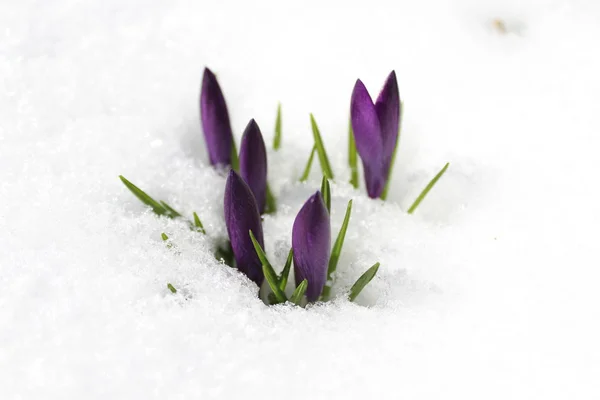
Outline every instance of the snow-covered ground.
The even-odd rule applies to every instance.
[[[600,150],[600,5],[595,1],[538,0],[324,1],[145,1],[5,0],[0,3],[0,383],[2,399],[236,399],[240,398],[329,399],[596,399],[600,397],[600,296],[598,158]],[[211,239],[190,232],[183,223],[158,219],[138,202],[117,179],[120,174],[189,215],[197,210],[212,238],[226,234],[221,214],[224,179],[208,167],[198,115],[198,94],[204,65],[215,70],[228,101],[237,140],[250,117],[257,120],[270,144],[278,100],[283,104],[283,149],[270,153],[270,180],[280,204],[280,213],[265,220],[266,251],[280,268],[289,246],[293,219],[301,204],[319,185],[318,163],[307,185],[296,183],[312,145],[308,112],[317,118],[338,179],[333,186],[333,232],[338,232],[348,198],[354,198],[354,211],[339,268],[338,295],[375,261],[381,261],[379,273],[355,304],[342,299],[305,310],[288,306],[268,307],[255,297],[252,282],[211,258]],[[371,201],[347,184],[346,135],[350,92],[358,76],[376,94],[390,70],[396,69],[406,113],[389,202]],[[447,160],[451,167],[414,215],[404,213],[420,190]],[[177,248],[167,249],[159,236],[165,231]],[[169,281],[180,290],[175,296],[165,286]]]

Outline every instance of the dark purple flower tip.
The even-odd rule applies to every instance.
[[[388,77],[375,103],[373,103],[372,99],[360,78],[356,83],[351,97],[351,121],[357,149],[363,163],[368,195],[372,198],[377,198],[381,196],[388,178],[391,161],[398,136],[400,112],[400,99],[395,72],[393,70]]]
[[[398,86],[395,71],[392,71],[387,78],[385,83],[375,103],[375,107],[380,124],[383,144],[384,157],[386,164],[390,164],[398,136],[400,119],[400,99]]]
[[[224,199],[224,211],[227,230],[237,265],[238,269],[260,286],[264,278],[262,268],[262,264],[256,253],[248,231],[252,231],[259,244],[264,248],[263,234],[260,216],[254,195],[248,186],[244,181],[234,170],[230,170],[226,183]]]
[[[330,221],[329,214],[319,191],[308,199],[299,212],[293,224],[292,241],[295,281],[297,286],[306,278],[309,284],[306,293],[308,301],[312,302],[318,299],[325,285],[330,255]]]
[[[242,136],[239,159],[240,164],[240,175],[248,185],[255,197],[260,214],[264,212],[266,201],[267,173],[267,161],[266,150],[262,134],[256,122],[253,118],[248,124]]]
[[[231,158],[233,143],[233,137],[226,103],[222,92],[215,75],[207,68],[205,68],[202,83],[200,99],[200,104],[201,120],[208,152],[210,163],[215,166],[219,165],[224,166],[231,164]]]

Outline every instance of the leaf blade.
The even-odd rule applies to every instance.
[[[313,146],[308,160],[302,175],[301,176],[299,180],[301,182],[305,182],[308,178],[312,165],[315,153],[316,153],[316,146]]]
[[[279,281],[279,286],[282,291],[285,291],[285,289],[287,285],[289,274],[291,269],[291,265],[293,260],[293,250],[294,249],[290,248],[287,259],[281,274]]]
[[[377,272],[381,263],[377,262],[364,273],[358,279],[355,283],[350,290],[349,296],[348,297],[350,301],[354,301],[368,283],[373,279]]]
[[[268,283],[276,297],[279,302],[285,302],[287,299],[284,292],[279,288],[277,276],[264,251],[261,246],[256,239],[252,231],[250,229],[249,234],[252,242],[257,255],[262,265],[263,272]]]
[[[329,182],[327,178],[328,177],[323,176],[322,180],[321,189],[321,193],[328,212],[329,213],[330,213],[331,207],[331,191]]]
[[[164,208],[165,207],[151,197],[138,187],[132,183],[123,176],[119,174],[119,177],[123,184],[143,203],[151,207],[157,215],[165,215],[169,212]]]
[[[290,298],[290,302],[291,302],[299,306],[302,299],[307,289],[308,285],[308,283],[307,279],[304,279],[297,287]]]
[[[265,213],[270,214],[275,213],[277,210],[277,205],[276,200],[267,182],[266,191],[266,198]]]
[[[265,276],[265,279],[268,283],[275,296],[277,303],[283,303],[287,301],[287,298],[284,292],[279,288],[277,278],[272,269],[269,269],[264,263],[262,266],[263,272]]]
[[[206,234],[206,232],[200,219],[197,213],[195,212],[193,212],[194,224],[195,230],[203,234]]]
[[[278,103],[276,120],[275,125],[275,132],[273,142],[273,150],[277,150],[281,147],[282,127],[281,107],[281,103]]]
[[[355,142],[354,135],[352,127],[351,120],[349,120],[349,124],[348,135],[349,135],[348,142],[348,163],[350,168],[351,174],[350,184],[357,190],[359,186],[358,178],[357,155],[356,143]]]
[[[329,161],[322,139],[318,126],[312,113],[310,114],[311,124],[313,135],[314,141],[323,174],[329,179],[333,179],[334,177]]]
[[[426,186],[415,200],[411,206],[408,210],[408,214],[413,214],[416,209],[429,192],[443,175],[449,167],[449,163],[446,163],[445,165],[434,177]]]
[[[352,205],[353,201],[351,199],[348,203],[346,211],[343,222],[333,247],[330,258],[328,268],[326,285],[324,286],[322,297],[325,302],[329,299],[331,290],[333,273],[335,272],[338,264],[350,219],[352,209]]]

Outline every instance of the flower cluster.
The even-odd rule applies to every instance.
[[[228,246],[218,249],[217,257],[244,274],[260,287],[265,280],[272,292],[265,299],[270,305],[288,301],[298,304],[329,300],[334,276],[351,214],[352,201],[349,202],[342,226],[332,248],[330,214],[331,192],[329,181],[333,175],[318,127],[311,114],[311,123],[315,143],[301,181],[306,180],[316,152],[324,175],[320,190],[309,197],[298,212],[294,221],[289,255],[281,273],[277,274],[266,256],[261,214],[276,212],[275,200],[269,188],[267,177],[267,152],[261,131],[255,120],[251,118],[243,133],[238,156],[225,99],[215,74],[206,67],[203,75],[200,98],[200,117],[210,164],[227,173],[224,195],[224,216],[228,237]],[[356,155],[362,160],[366,190],[369,197],[385,199],[399,139],[402,111],[396,75],[392,70],[375,102],[360,79],[356,81],[350,102],[349,158],[353,186],[358,187]],[[122,182],[143,202],[152,208],[156,214],[177,219],[182,216],[164,201],[156,201],[121,175]],[[348,298],[353,301],[377,273],[380,263],[376,263],[363,274],[349,291]],[[420,195],[409,210],[410,214],[447,168],[447,163]],[[281,107],[277,115],[274,148],[279,148],[281,141]],[[290,297],[285,293],[293,261],[295,288]],[[199,217],[194,212],[194,220],[189,222],[190,227],[198,232],[205,233]],[[168,284],[170,291],[177,292],[172,285]],[[169,240],[164,233],[163,240]]]

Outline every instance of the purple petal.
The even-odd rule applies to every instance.
[[[380,159],[383,153],[383,145],[380,125],[378,116],[375,107],[367,90],[362,81],[357,80],[352,94],[351,103],[351,120],[354,133],[357,150],[363,161],[367,160],[369,162]]]
[[[367,191],[370,197],[375,198],[379,197],[382,193],[386,177],[384,145],[382,137],[382,133],[378,115],[376,109],[368,92],[362,81],[357,80],[352,94],[351,105],[351,121],[358,153],[363,163]]]
[[[400,99],[398,86],[395,71],[391,71],[379,95],[375,104],[376,112],[380,123],[382,136],[384,156],[384,162],[388,169],[398,137],[399,129],[400,107]]]
[[[318,299],[326,282],[326,278],[330,254],[330,221],[329,214],[319,191],[308,199],[299,212],[294,222],[292,236],[293,259],[296,285],[300,284],[306,278],[308,282],[308,287],[306,293],[307,299],[312,302]]]
[[[259,243],[264,249],[263,231],[262,230],[261,219],[255,199],[249,187],[244,181],[234,170],[230,170],[226,184],[224,200],[224,211],[227,230],[237,265],[237,268],[260,286],[264,278],[261,262],[256,253],[249,235],[249,231],[251,230]]]
[[[266,199],[267,173],[267,161],[265,145],[260,129],[253,118],[247,126],[242,136],[239,159],[240,163],[240,175],[248,185],[255,197],[261,215],[264,211]]]
[[[214,74],[207,68],[205,68],[202,83],[200,102],[201,120],[210,161],[211,165],[230,165],[233,141],[233,137],[226,103],[220,87]]]

